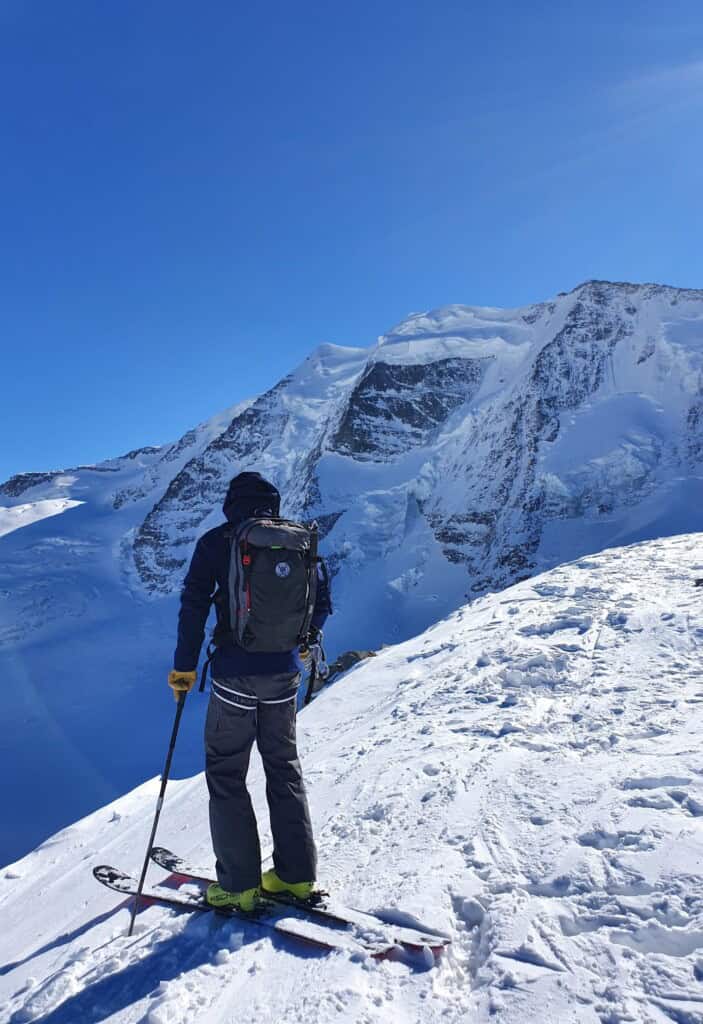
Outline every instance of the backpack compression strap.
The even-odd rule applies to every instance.
[[[320,560],[318,554],[318,526],[315,520],[310,529],[310,547],[308,555],[309,563],[309,576],[310,584],[308,598],[308,603],[304,620],[299,635],[299,643],[302,643],[306,638],[310,628],[315,609],[318,579],[317,570],[318,564]]]

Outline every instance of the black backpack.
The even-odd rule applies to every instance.
[[[294,649],[307,637],[315,607],[318,576],[318,530],[316,522],[310,527],[278,517],[252,517],[238,526],[232,537],[229,579],[230,626],[235,642],[244,649],[254,652],[286,652]]]

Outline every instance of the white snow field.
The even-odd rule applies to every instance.
[[[482,1021],[599,1024],[692,1024],[703,1021],[703,673],[703,591],[694,582],[703,572],[703,535],[698,533],[604,551],[477,600],[411,641],[387,649],[324,692],[299,718],[301,747],[320,852],[320,881],[343,901],[399,918],[400,912],[452,936],[452,945],[435,966],[418,954],[380,962],[345,953],[319,954],[292,940],[267,936],[253,925],[151,906],[140,913],[136,935],[127,939],[128,908],[90,876],[93,865],[106,862],[136,873],[147,841],[159,780],[153,780],[65,830],[0,874],[0,1022],[186,1024],[297,1024]],[[211,864],[203,776],[171,783],[157,840],[199,864]],[[154,767],[164,756],[174,705],[164,692],[162,718],[152,724]],[[250,778],[259,820],[266,821],[262,773],[256,757]],[[149,878],[156,883],[165,875],[153,866]]]
[[[67,499],[49,499],[8,507],[0,506],[0,537],[36,522],[58,515],[74,507],[79,506],[83,502]]]

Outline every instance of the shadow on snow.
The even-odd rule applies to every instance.
[[[191,919],[180,933],[157,941],[141,959],[132,961],[113,971],[106,963],[98,964],[76,979],[82,989],[44,1012],[31,1010],[31,1001],[41,995],[41,987],[30,995],[24,1008],[18,1009],[11,1018],[11,1024],[32,1021],[39,1024],[96,1024],[151,995],[158,998],[158,985],[210,963],[218,950],[227,947],[233,933],[237,931],[240,941],[235,950],[267,937],[274,947],[307,959],[324,957],[327,953],[258,929],[254,923],[244,925],[207,918],[208,927],[203,927],[204,918],[199,916]],[[79,935],[111,915],[113,910],[75,932]],[[56,981],[61,971],[43,987]],[[44,948],[61,944],[60,939]],[[68,940],[71,936],[62,936],[61,940]]]

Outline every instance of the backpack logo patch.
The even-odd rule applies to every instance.
[[[287,578],[290,574],[291,570],[291,566],[286,562],[278,562],[275,567],[275,572],[278,577],[282,579]]]

